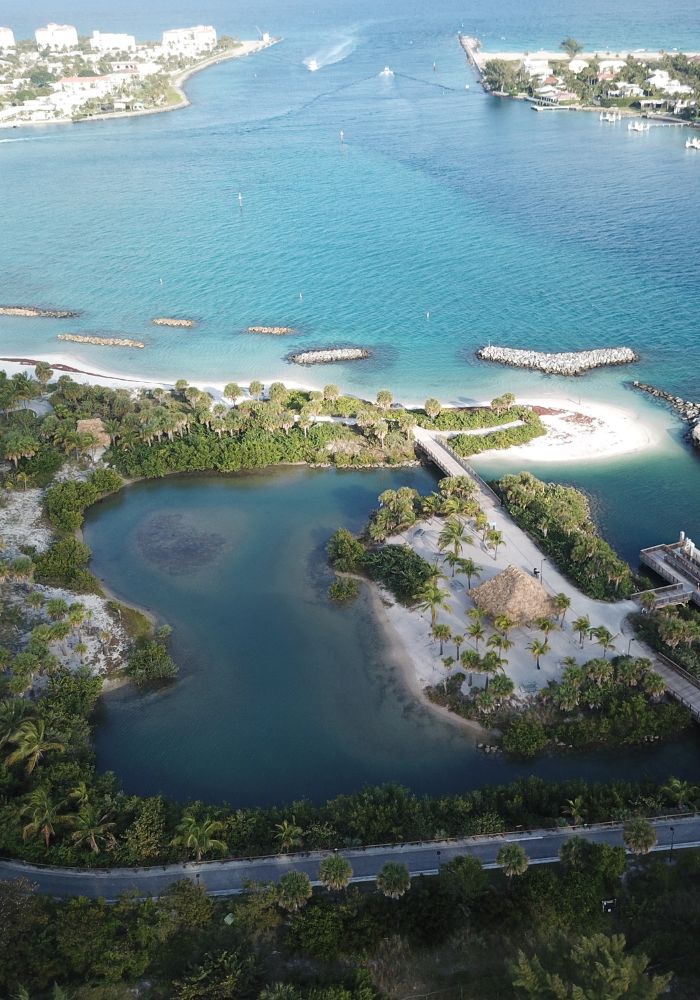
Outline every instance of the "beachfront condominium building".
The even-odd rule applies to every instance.
[[[9,27],[0,27],[0,50],[6,50],[15,48],[15,40],[13,32]]]
[[[216,30],[211,26],[199,26],[183,29],[173,29],[163,32],[162,47],[167,55],[194,56],[213,49],[217,43],[217,37]]]
[[[94,29],[90,42],[91,47],[93,51],[102,52],[127,52],[136,50],[135,36],[122,33],[103,33]]]
[[[49,23],[48,25],[35,31],[35,39],[37,44],[40,49],[46,48],[55,50],[64,49],[72,49],[78,47],[78,34],[76,28],[70,25],[61,25],[53,23]]]

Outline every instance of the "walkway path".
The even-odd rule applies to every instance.
[[[329,852],[316,852],[308,854],[284,855],[264,858],[169,865],[155,868],[98,870],[66,869],[35,866],[0,860],[0,880],[27,878],[41,892],[61,897],[83,896],[113,900],[125,892],[134,892],[141,897],[159,895],[176,882],[186,878],[204,886],[209,894],[225,896],[242,892],[248,880],[276,882],[289,871],[306,872],[314,884],[318,884],[319,863]],[[397,861],[407,865],[412,876],[437,874],[439,866],[458,856],[469,855],[479,858],[486,868],[497,868],[496,857],[501,846],[512,843],[521,843],[533,865],[558,862],[560,849],[572,836],[581,836],[592,842],[622,845],[622,826],[610,824],[591,827],[544,829],[487,837],[357,849],[342,852],[351,864],[354,872],[353,882],[373,881],[386,861]],[[665,818],[654,822],[658,839],[656,851],[669,851],[673,839],[674,849],[700,847],[700,815],[673,819]]]

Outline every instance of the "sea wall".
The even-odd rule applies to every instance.
[[[94,336],[87,336],[72,334],[62,334],[57,336],[58,340],[102,346],[119,347],[129,347],[141,349],[145,347],[145,343],[128,338],[113,338]]]
[[[81,315],[80,311],[47,309],[29,306],[0,306],[0,315],[17,317],[40,318],[56,318],[61,319],[77,317]]]
[[[694,445],[700,447],[700,401],[696,402],[686,400],[654,386],[636,380],[631,383],[634,388],[668,404],[685,421],[691,425],[690,439]]]
[[[181,319],[164,317],[153,318],[152,323],[155,325],[160,326],[180,328],[193,328],[196,324],[194,320],[188,319]]]
[[[324,349],[307,351],[290,355],[288,359],[294,363],[305,365],[310,364],[329,363],[365,359],[370,357],[371,353],[368,349],[360,348],[340,348],[336,349]]]
[[[247,328],[249,333],[266,335],[279,336],[292,335],[297,332],[295,327],[279,326],[252,326]]]
[[[574,376],[598,367],[632,363],[638,361],[640,357],[628,347],[605,348],[576,352],[548,353],[489,345],[476,351],[476,356],[482,360],[523,368],[538,370],[548,374]]]

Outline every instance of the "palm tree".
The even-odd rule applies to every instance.
[[[319,871],[319,879],[327,890],[338,892],[346,888],[350,882],[353,874],[352,867],[345,857],[339,854],[333,854],[323,859],[320,864]]]
[[[496,529],[490,528],[486,534],[486,539],[488,547],[493,549],[494,555],[494,561],[497,557],[497,552],[500,545],[506,543],[502,532]]]
[[[505,844],[499,849],[496,860],[497,864],[501,867],[509,882],[511,886],[513,877],[520,876],[524,874],[528,867],[529,863],[528,856],[520,844]]]
[[[278,884],[278,902],[282,908],[292,913],[297,911],[303,907],[311,896],[313,891],[309,877],[305,872],[297,871],[290,871],[281,877]]]
[[[406,865],[398,862],[386,862],[378,874],[376,880],[377,889],[385,896],[392,899],[399,899],[407,892],[410,887],[410,877],[408,869]]]
[[[451,549],[455,556],[460,556],[463,549],[463,544],[472,544],[472,538],[466,535],[464,524],[456,517],[450,517],[445,524],[438,538],[438,547],[442,550]]]
[[[494,633],[487,641],[487,646],[496,649],[500,655],[503,651],[507,652],[513,645],[513,641],[509,639],[504,635],[500,633]]]
[[[618,637],[612,634],[605,626],[598,626],[590,630],[590,634],[595,638],[597,643],[602,647],[605,659],[608,650],[614,648],[614,640]]]
[[[557,628],[556,624],[549,618],[545,616],[536,619],[535,623],[538,629],[543,632],[545,639],[548,639],[549,634]]]
[[[483,567],[477,565],[473,559],[469,558],[460,558],[457,564],[460,572],[467,577],[467,581],[468,589],[471,589],[471,582],[473,577],[479,578],[481,574]]]
[[[444,554],[444,559],[447,564],[451,567],[451,577],[454,578],[456,569],[458,565],[462,562],[462,558],[451,551],[449,551]]]
[[[281,823],[277,824],[275,838],[279,845],[280,853],[288,853],[290,849],[301,846],[303,842],[303,829],[296,824],[295,817],[292,815],[291,820],[283,819]]]
[[[0,748],[11,742],[13,737],[21,723],[34,713],[34,709],[29,701],[17,698],[11,698],[0,701]],[[6,665],[0,662],[0,668]]]
[[[419,594],[419,601],[418,605],[419,610],[429,610],[431,617],[431,627],[435,627],[438,611],[441,610],[448,613],[452,610],[447,600],[447,594],[434,581],[428,581]]]
[[[485,630],[482,624],[478,621],[474,621],[467,629],[467,633],[474,641],[478,653],[479,643],[485,636]]]
[[[451,628],[447,625],[438,623],[433,626],[431,630],[434,639],[440,642],[440,656],[443,657],[443,649],[444,643],[450,639],[452,635]]]
[[[222,840],[216,838],[216,834],[220,833],[226,828],[223,822],[204,817],[200,819],[190,810],[186,810],[177,828],[177,835],[170,841],[173,846],[183,846],[194,855],[196,861],[200,861],[203,855],[215,851],[225,853],[228,849],[228,845]]]
[[[447,691],[447,683],[452,669],[456,661],[454,657],[450,656],[442,658],[442,662],[445,670],[444,685],[444,690]]]
[[[495,616],[494,621],[494,625],[497,630],[507,637],[509,632],[514,628],[516,623],[505,614]]]
[[[55,751],[60,752],[65,750],[64,744],[47,736],[44,719],[24,719],[8,741],[15,745],[15,750],[5,758],[5,762],[8,767],[20,762],[25,762],[25,769],[27,774],[31,774],[47,752]]]
[[[653,826],[647,819],[641,816],[630,818],[623,827],[623,840],[626,847],[632,854],[648,854],[657,842],[657,837]]]
[[[75,828],[70,839],[77,846],[86,846],[95,854],[99,853],[101,845],[109,851],[117,844],[113,832],[116,823],[111,821],[109,812],[104,813],[94,805],[87,803],[80,808],[77,814],[71,820],[71,825]]]
[[[688,782],[676,777],[671,777],[668,781],[661,789],[662,793],[670,800],[672,804],[678,808],[688,805],[697,795],[697,788]]]
[[[489,689],[493,697],[499,702],[506,700],[511,697],[514,691],[514,681],[504,673],[500,673],[495,676],[492,681]]]
[[[561,614],[561,624],[563,624],[566,612],[571,606],[571,599],[565,593],[558,593],[553,599],[554,608]]]
[[[482,663],[481,658],[476,650],[465,650],[460,657],[460,663],[468,673],[468,685],[472,685],[473,678],[472,676],[474,672],[481,672]]]
[[[527,648],[531,653],[536,662],[536,669],[541,670],[540,662],[540,658],[548,653],[551,648],[549,644],[546,640],[541,640],[533,639]]]
[[[51,839],[55,834],[55,827],[61,823],[69,822],[73,817],[68,814],[62,814],[61,809],[66,801],[52,802],[48,789],[44,786],[38,786],[30,792],[19,814],[29,819],[21,832],[24,841],[40,832],[44,838],[47,849]]]
[[[584,821],[584,811],[585,805],[583,796],[577,796],[572,799],[567,799],[562,810],[563,813],[570,816],[574,825],[581,825]]]
[[[583,648],[584,640],[590,633],[591,624],[588,616],[584,615],[575,619],[572,624],[572,629],[579,634],[581,648]]]
[[[460,654],[461,648],[465,640],[465,636],[460,634],[452,634],[452,640],[455,645],[456,655],[456,660],[460,660]]]

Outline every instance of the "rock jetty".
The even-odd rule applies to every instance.
[[[478,350],[475,355],[482,360],[518,367],[538,370],[548,374],[574,376],[595,368],[605,366],[626,364],[638,361],[640,357],[628,347],[605,348],[576,352],[547,353],[489,345]]]
[[[307,351],[290,355],[289,360],[294,363],[305,365],[359,360],[368,358],[372,355],[368,349],[360,348],[340,348],[336,349],[323,349]]]
[[[182,328],[191,328],[195,327],[196,323],[194,320],[188,319],[181,319],[165,317],[159,317],[152,320],[152,324],[159,326]]]
[[[127,338],[114,338],[94,336],[87,336],[72,334],[62,334],[57,336],[58,340],[80,343],[84,343],[94,345],[116,347],[129,347],[141,349],[145,347],[144,343],[139,341]]]
[[[247,328],[249,333],[266,335],[281,336],[291,335],[297,333],[296,328],[283,326],[252,326]]]
[[[80,311],[46,309],[29,306],[0,306],[0,315],[7,316],[35,318],[53,318],[58,319],[75,318],[81,315]]]
[[[684,421],[691,425],[690,439],[694,445],[700,446],[700,402],[689,401],[651,385],[636,380],[631,383],[634,388],[668,404]]]

